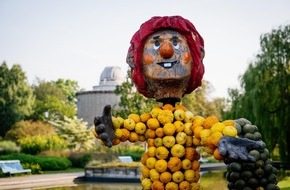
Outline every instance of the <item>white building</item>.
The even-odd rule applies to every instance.
[[[105,105],[110,104],[113,108],[113,106],[118,104],[120,100],[120,97],[113,93],[117,85],[121,85],[126,79],[120,67],[106,67],[101,74],[100,81],[98,86],[93,86],[93,89],[90,91],[82,91],[77,93],[77,117],[83,119],[86,123],[87,121],[89,126],[93,125],[94,117],[97,115],[102,115],[103,109]]]

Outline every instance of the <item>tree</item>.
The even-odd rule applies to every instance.
[[[50,121],[50,122],[54,127],[58,135],[62,138],[68,143],[68,147],[69,149],[74,151],[91,150],[96,142],[94,140],[95,138],[90,128],[88,128],[86,121],[85,123],[82,119],[77,119],[76,117],[72,118],[69,118],[65,116],[63,120],[59,119],[54,121]]]
[[[228,107],[227,111],[223,112],[223,118],[228,119],[236,118],[237,116],[240,117],[244,117],[242,111],[241,100],[242,96],[239,90],[237,89],[228,89],[228,93],[229,97],[226,101],[227,109]],[[248,119],[250,119],[249,117]]]
[[[6,133],[11,127],[15,123],[29,116],[33,113],[33,105],[35,100],[35,96],[34,96],[31,88],[27,81],[25,74],[20,66],[21,65],[13,65],[10,70],[4,61],[0,68],[0,125],[1,129],[0,132],[0,136],[4,137]]]
[[[209,99],[209,95],[212,91],[213,87],[211,85],[208,81],[203,80],[202,85],[191,93],[184,96],[181,101],[183,106],[184,106],[189,110],[195,115],[200,115],[204,117],[206,117],[212,115],[216,116],[221,119],[221,113],[223,110],[225,106],[225,100],[221,98]]]
[[[128,70],[127,76],[127,80],[121,85],[116,87],[115,94],[117,95],[121,95],[120,100],[119,106],[114,108],[113,113],[114,116],[120,116],[126,118],[129,114],[134,113],[141,115],[143,113],[150,112],[154,106],[161,104],[152,99],[148,99],[139,93],[137,92],[131,79],[130,73]],[[211,85],[208,81],[203,81],[202,86],[198,88],[190,94],[185,95],[181,100],[181,104],[196,115],[200,115],[205,116],[214,115],[221,118],[221,113],[225,106],[225,100],[221,98],[218,98],[210,100],[208,96],[212,90],[213,87]]]
[[[261,35],[260,42],[261,49],[247,69],[245,73],[241,77],[241,85],[242,89],[240,94],[238,90],[231,90],[232,94],[232,104],[231,115],[238,117],[246,117],[256,124],[260,127],[264,140],[271,151],[278,145],[280,154],[282,160],[290,160],[290,143],[288,139],[290,135],[290,73],[290,25],[285,26],[281,26],[277,29],[274,29],[269,33]]]
[[[55,83],[58,88],[61,89],[62,93],[64,96],[67,102],[71,104],[75,104],[77,100],[76,95],[76,91],[77,93],[80,89],[80,88],[77,81],[70,80],[58,79]]]
[[[113,108],[112,113],[115,116],[119,116],[125,118],[130,114],[133,113],[140,115],[146,112],[150,112],[152,108],[158,104],[155,100],[146,98],[141,94],[137,92],[135,88],[131,78],[130,71],[128,70],[127,74],[126,81],[120,85],[116,87],[115,93],[116,95],[120,95],[120,102],[117,106]]]
[[[60,118],[62,119],[66,116],[72,119],[76,114],[76,93],[79,89],[78,83],[76,81],[60,79],[56,81],[51,81],[47,82],[39,79],[37,79],[37,84],[32,86],[34,93],[36,97],[36,101],[34,106],[35,110],[33,117],[33,119],[38,120],[52,120],[56,118]]]

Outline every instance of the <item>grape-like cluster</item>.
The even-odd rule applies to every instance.
[[[278,170],[274,167],[272,165],[269,159],[269,152],[267,148],[263,147],[262,149],[256,150],[250,150],[250,155],[254,157],[256,161],[254,162],[248,162],[233,160],[224,160],[227,165],[227,173],[226,177],[229,182],[227,187],[231,190],[254,190],[258,189],[273,190],[278,190],[279,188],[277,185],[277,178]],[[262,135],[258,132],[258,127],[252,124],[247,119],[241,118],[236,120],[235,121],[235,126],[238,132],[238,136],[242,138],[246,138],[255,141],[262,141]]]

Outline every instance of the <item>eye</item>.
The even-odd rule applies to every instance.
[[[179,45],[178,40],[174,39],[172,42],[172,44],[175,49],[179,49]]]
[[[160,47],[160,43],[157,39],[154,43],[154,49],[156,50]]]

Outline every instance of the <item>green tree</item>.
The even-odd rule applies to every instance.
[[[69,118],[65,116],[63,120],[60,119],[53,121],[50,122],[54,127],[58,135],[62,138],[68,143],[68,147],[70,150],[77,151],[89,150],[93,149],[95,142],[94,140],[95,138],[92,132],[91,128],[88,127],[86,122],[85,122],[81,119],[77,119],[76,117],[72,118]]]
[[[212,115],[216,116],[221,119],[221,114],[225,107],[225,99],[221,98],[210,99],[209,96],[213,89],[212,85],[207,81],[203,80],[202,85],[191,93],[186,95],[181,99],[182,105],[186,107],[189,110],[195,115],[200,115],[204,117],[206,117]]]
[[[222,117],[226,119],[231,119],[239,117],[244,117],[242,112],[242,108],[241,101],[242,95],[238,89],[233,89],[229,88],[228,91],[229,98],[226,101],[226,106],[228,109],[224,112],[223,113]],[[250,119],[249,117],[248,119]]]
[[[237,117],[245,117],[249,119],[259,127],[263,135],[264,140],[271,151],[278,145],[280,154],[282,160],[290,160],[290,143],[288,140],[290,133],[290,85],[290,25],[281,26],[277,29],[274,29],[269,33],[261,35],[260,42],[261,49],[247,69],[245,73],[241,77],[241,85],[242,89],[240,92],[237,90],[230,90],[230,94],[232,106],[230,115]]]
[[[72,119],[76,114],[76,93],[79,89],[78,83],[76,81],[60,79],[56,81],[51,81],[47,82],[39,79],[37,79],[37,84],[32,86],[34,93],[36,97],[36,101],[34,106],[35,110],[33,117],[33,119],[38,120],[52,120],[56,118],[62,119],[66,116]]]
[[[55,83],[58,88],[61,89],[62,93],[64,96],[67,102],[71,104],[75,104],[77,100],[76,97],[76,91],[77,93],[80,89],[80,88],[77,81],[70,80],[58,79]]]
[[[154,106],[158,104],[155,100],[146,98],[142,94],[138,93],[132,81],[130,71],[128,70],[127,74],[126,81],[120,85],[116,87],[115,94],[120,96],[120,102],[117,106],[113,108],[112,113],[115,116],[119,116],[125,118],[130,114],[133,113],[140,115],[146,112],[150,112],[153,107]]]
[[[0,136],[4,137],[7,131],[11,128],[13,124],[29,116],[33,113],[33,106],[35,99],[31,88],[27,81],[27,79],[20,65],[13,65],[10,70],[4,61],[0,67],[0,125],[1,129],[0,132]]]
[[[161,103],[156,102],[156,100],[147,98],[137,92],[131,79],[130,73],[128,70],[127,76],[127,80],[121,85],[116,87],[115,94],[120,96],[120,102],[118,106],[114,107],[113,114],[115,116],[120,116],[126,118],[129,114],[134,113],[141,115],[143,113],[151,111],[153,107]],[[196,115],[200,115],[205,116],[214,115],[221,118],[221,113],[225,107],[225,100],[221,98],[210,99],[208,96],[212,91],[213,87],[211,85],[208,81],[203,81],[202,86],[198,88],[190,94],[185,95],[181,100],[181,104]]]

